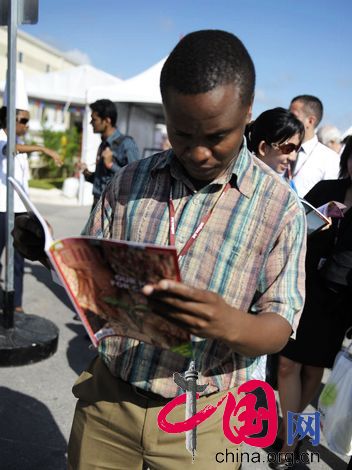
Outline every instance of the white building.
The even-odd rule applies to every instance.
[[[17,63],[24,72],[25,77],[40,73],[46,73],[66,69],[64,68],[80,65],[77,61],[67,58],[65,53],[54,48],[42,41],[18,29],[17,38]],[[7,38],[8,32],[7,27],[0,27],[0,82],[6,79],[7,63]]]

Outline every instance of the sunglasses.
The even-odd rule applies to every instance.
[[[295,151],[296,152],[298,152],[299,151],[301,146],[300,145],[296,145],[293,143],[281,143],[283,144],[272,143],[271,146],[273,148],[276,150],[279,150],[281,153],[286,155],[291,153]]]
[[[27,125],[29,121],[29,119],[27,118],[20,118],[22,119],[17,119],[16,122],[23,125]]]

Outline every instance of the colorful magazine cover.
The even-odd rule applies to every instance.
[[[162,279],[180,280],[180,275],[176,251],[175,247],[169,247],[86,237],[74,237],[53,241],[45,221],[18,183],[12,179],[12,183],[28,210],[42,225],[46,236],[45,249],[58,276],[66,290],[90,337],[92,342],[96,347],[102,338],[115,335],[131,337],[185,355],[189,355],[190,336],[186,331],[176,326],[163,317],[153,312],[141,290],[144,285],[156,283]]]

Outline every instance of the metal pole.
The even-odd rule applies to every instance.
[[[18,14],[18,0],[9,0],[8,5],[8,59],[7,82],[7,176],[13,176],[14,172],[14,157],[16,153],[16,74],[17,48],[16,40],[17,36]],[[14,209],[13,205],[14,197],[13,188],[7,180],[7,216],[6,239],[6,264],[5,281],[4,304],[4,328],[12,328],[14,324],[14,253],[13,242],[11,233],[14,226]]]

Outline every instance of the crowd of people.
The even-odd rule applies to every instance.
[[[198,407],[217,403],[228,392],[254,377],[262,357],[279,353],[278,388],[283,419],[276,442],[281,458],[270,467],[283,470],[292,464],[285,460],[286,453],[295,451],[297,441],[288,446],[286,411],[302,412],[317,394],[324,368],[332,366],[347,328],[352,325],[351,301],[352,267],[352,137],[342,144],[332,129],[315,133],[323,115],[323,105],[316,96],[302,95],[294,97],[288,107],[270,108],[251,122],[255,85],[255,67],[243,43],[233,34],[217,30],[205,30],[188,34],[179,41],[162,68],[160,86],[171,148],[141,160],[132,138],[121,135],[116,126],[116,117],[108,99],[91,105],[93,129],[102,135],[102,145],[98,148],[97,169],[93,175],[84,168],[85,177],[93,182],[95,201],[85,231],[87,235],[163,245],[174,244],[181,255],[179,259],[182,282],[166,280],[143,287],[143,292],[155,313],[182,327],[192,335],[192,358],[200,375],[200,382],[208,384],[198,401]],[[183,373],[189,368],[190,359],[135,339],[110,335],[100,341],[97,357],[75,384],[73,392],[78,399],[70,437],[68,457],[70,470],[114,468],[139,469],[144,465],[152,469],[178,469],[190,463],[190,457],[184,446],[184,434],[167,434],[156,427],[156,415],[169,400],[182,393],[173,380],[173,372]],[[230,443],[221,432],[221,415],[198,428],[198,454],[192,468],[214,469],[214,455],[221,447],[239,453],[241,447]],[[318,207],[334,199],[345,206],[343,219],[332,219],[330,225],[307,238],[305,213],[300,197]],[[14,237],[16,249],[28,259],[43,259],[42,241],[30,216],[22,214],[16,218]],[[221,463],[221,468],[240,468],[240,462]],[[183,412],[178,410],[173,420],[183,421]]]

